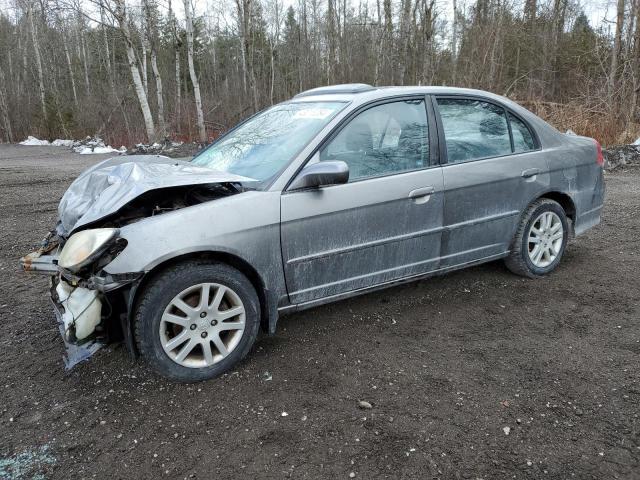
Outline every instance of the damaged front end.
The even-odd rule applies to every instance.
[[[38,250],[22,258],[21,263],[26,272],[46,275],[50,276],[50,294],[59,329],[66,348],[64,360],[67,369],[88,358],[105,345],[123,338],[123,332],[120,324],[115,317],[122,313],[124,302],[119,294],[142,275],[135,275],[117,279],[103,273],[102,267],[115,258],[126,246],[126,241],[118,237],[118,229],[95,229],[80,232],[66,241],[54,231],[47,236]]]
[[[121,229],[146,218],[168,213],[244,191],[240,185],[246,178],[222,173],[161,157],[135,157],[118,157],[107,160],[83,173],[69,188],[59,204],[59,222],[43,241],[39,249],[22,258],[21,263],[25,272],[48,275],[51,279],[50,292],[60,330],[66,346],[65,364],[67,369],[88,358],[106,344],[124,340],[130,352],[136,353],[129,323],[135,291],[145,272],[112,275],[103,270],[128,246]]]

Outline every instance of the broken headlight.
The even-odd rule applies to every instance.
[[[118,233],[118,229],[112,228],[98,228],[81,231],[71,236],[65,244],[58,258],[58,265],[63,268],[73,272],[76,272],[97,260],[116,239]]]

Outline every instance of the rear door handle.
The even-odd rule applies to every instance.
[[[540,173],[540,169],[536,168],[533,168],[525,170],[520,175],[524,178],[530,178],[535,176]]]
[[[429,199],[432,194],[435,193],[435,188],[432,186],[428,186],[420,188],[410,191],[409,198],[413,199],[418,204],[426,203]]]

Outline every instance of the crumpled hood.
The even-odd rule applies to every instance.
[[[116,212],[132,200],[148,191],[177,186],[250,181],[249,178],[194,165],[187,162],[156,155],[119,156],[108,159],[84,171],[70,186],[63,196],[58,208],[59,216],[64,233],[70,233],[79,227],[101,219]]]

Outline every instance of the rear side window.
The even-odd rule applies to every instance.
[[[510,113],[509,112],[508,116],[512,131],[514,148],[514,153],[520,153],[535,150],[535,143],[531,132],[525,123]]]
[[[439,98],[437,102],[442,122],[447,148],[448,163],[454,163],[489,157],[505,155],[512,153],[508,124],[504,109],[500,107],[490,103],[472,99],[461,99]]]

